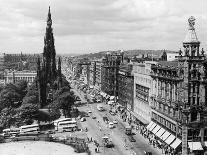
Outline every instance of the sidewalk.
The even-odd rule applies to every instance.
[[[144,137],[144,136],[140,134],[140,130],[133,129],[132,131],[137,134],[134,136],[137,136],[138,138],[142,137],[142,141],[143,139],[147,145],[148,144],[150,147],[151,145],[152,150],[153,150],[161,155],[163,154],[162,151],[163,150],[156,147],[152,147],[154,146],[150,144],[148,139]],[[127,121],[125,122],[120,118],[121,117],[117,115],[117,116],[119,119],[119,120],[123,121],[121,122],[127,126],[130,124],[128,123]],[[136,126],[138,126],[133,123],[131,123],[131,125],[132,125],[136,127]]]

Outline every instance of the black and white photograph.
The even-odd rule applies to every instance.
[[[0,155],[207,155],[207,0],[202,0],[0,0]]]

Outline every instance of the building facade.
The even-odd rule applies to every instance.
[[[6,85],[8,83],[15,83],[15,82],[23,80],[28,82],[29,83],[35,82],[34,81],[35,77],[36,79],[37,74],[34,70],[34,72],[30,71],[5,71],[4,76],[5,81]]]
[[[133,64],[129,63],[123,64],[125,63],[122,63],[119,68],[118,77],[118,103],[124,107],[129,111],[133,111],[134,101],[133,95],[134,93],[134,79],[132,71],[133,71]]]
[[[134,111],[133,111],[136,116],[142,123],[146,124],[150,122],[151,120],[151,113],[150,100],[152,84],[152,77],[150,76],[151,70],[151,65],[156,63],[157,62],[149,61],[145,61],[147,62],[139,63],[134,63],[134,67],[133,71],[134,77],[134,97],[133,95],[134,101]]]
[[[119,66],[123,61],[123,53],[107,53],[105,57],[105,59],[103,59],[102,76],[101,82],[102,80],[101,86],[101,90],[107,94],[111,96],[113,96],[117,97],[118,95],[118,78]]]
[[[103,66],[102,60],[97,60],[96,63],[95,80],[95,85],[96,89],[101,90],[101,89],[102,80],[101,82],[102,77],[101,79],[102,75],[102,64]]]
[[[205,60],[204,51],[199,49],[200,45],[194,28],[195,20],[194,16],[188,19],[189,25],[188,31],[183,43],[184,52],[179,51],[178,61],[164,62],[159,62],[159,64],[152,67],[153,87],[152,85],[153,92],[151,96],[152,100],[152,119],[153,123],[151,123],[152,126],[148,128],[151,131],[160,138],[170,147],[176,151],[182,150],[182,155],[188,155],[189,153],[193,153],[199,155],[204,154],[205,148],[205,138],[207,134],[205,130],[206,126],[205,119],[206,118],[207,88],[205,81],[206,77],[205,72]],[[167,135],[168,132],[168,137],[162,135]]]
[[[89,84],[92,88],[93,87],[95,86],[96,78],[96,61],[91,61],[91,62],[89,69],[90,71]]]

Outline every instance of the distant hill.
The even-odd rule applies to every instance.
[[[147,55],[152,55],[156,57],[161,56],[161,54],[165,51],[163,50],[143,50],[137,49],[139,50],[128,50],[124,51],[124,55],[129,57],[137,55],[144,55],[142,54],[146,55],[149,54]],[[102,51],[97,53],[83,54],[76,57],[82,58],[87,57],[91,59],[95,58],[99,59],[106,55],[107,52],[116,53],[121,51]],[[177,51],[164,50],[168,53],[176,52]]]

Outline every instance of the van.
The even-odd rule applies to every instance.
[[[114,123],[112,122],[109,123],[109,127],[110,129],[114,128]]]

